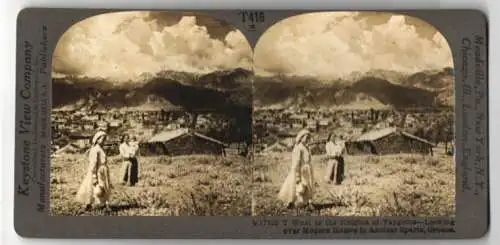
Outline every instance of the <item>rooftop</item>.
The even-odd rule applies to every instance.
[[[389,128],[385,128],[377,130],[373,130],[365,133],[355,138],[355,141],[371,141],[379,139],[389,135],[396,132],[398,128],[394,127],[387,127]]]
[[[151,143],[156,142],[165,142],[174,139],[183,135],[190,134],[203,139],[214,142],[218,144],[225,145],[225,143],[207,136],[200,134],[201,133],[192,132],[187,128],[181,128],[169,131],[164,131],[157,134],[150,138],[147,142]]]

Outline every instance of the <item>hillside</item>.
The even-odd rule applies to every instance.
[[[147,110],[153,108],[167,110],[174,110],[181,109],[192,111],[196,110],[221,112],[245,109],[250,109],[252,101],[250,83],[244,80],[249,78],[250,72],[240,69],[232,71],[219,72],[212,74],[202,75],[168,71],[159,73],[155,75],[146,74],[142,75],[143,81],[136,83],[126,82],[114,83],[100,79],[68,77],[53,79],[53,109],[66,110],[82,109],[84,108],[94,110],[102,109]]]
[[[331,108],[338,107],[345,108],[420,107],[453,106],[454,80],[451,69],[423,71],[413,74],[406,74],[390,71],[375,70],[365,74],[354,73],[345,78],[331,81],[320,81],[312,77],[282,76],[254,76],[250,70],[238,69],[221,71],[205,74],[193,74],[184,72],[164,71],[157,74],[142,74],[142,81],[134,83],[128,81],[114,82],[101,79],[69,77],[53,79],[53,108],[61,110],[89,109],[151,110],[156,109],[219,112],[223,114],[232,114],[250,110],[252,105],[257,108],[287,108],[291,107],[314,108]]]
[[[420,107],[453,106],[454,80],[451,69],[447,68],[442,70],[434,70],[424,71],[413,74],[405,74],[396,72],[376,70],[364,74],[354,73],[345,78],[332,81],[319,81],[309,77],[288,77],[284,76],[256,77],[254,81],[254,106],[258,108],[279,108],[295,106],[313,108],[327,108],[338,107],[363,108],[370,107],[374,108],[389,107],[397,108],[414,107]]]

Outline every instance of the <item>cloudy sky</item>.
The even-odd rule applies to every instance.
[[[381,69],[408,72],[415,72],[424,69],[442,68],[453,64],[451,51],[444,37],[435,28],[420,20],[415,18],[398,15],[367,13],[338,12],[318,13],[300,15],[286,19],[272,26],[260,39],[255,50],[254,60],[256,72],[268,72],[301,75],[314,75],[324,77],[340,77],[357,71],[363,72],[375,69]]]
[[[172,70],[194,72],[208,72],[220,69],[228,69],[240,67],[252,70],[252,50],[241,32],[209,17],[183,16],[176,14],[137,12],[123,12],[100,15],[86,19],[72,26],[62,37],[57,45],[54,55],[53,69],[54,75],[66,75],[71,74],[95,77],[102,77],[114,80],[133,80],[143,73],[153,73],[162,70]]]
[[[102,15],[89,18],[71,27],[61,38],[54,53],[53,71],[54,75],[83,75],[93,77],[102,77],[114,80],[133,80],[138,78],[141,73],[153,73],[162,70],[173,70],[204,73],[216,70],[240,67],[248,69],[255,68],[256,73],[265,74],[314,75],[326,78],[345,76],[353,72],[362,72],[374,69],[384,69],[408,72],[452,66],[451,52],[443,36],[431,26],[415,18],[385,14],[339,12],[307,14],[289,18],[278,23],[265,32],[257,44],[254,56],[251,48],[242,33],[221,22],[207,16],[183,16],[172,13],[122,12]]]

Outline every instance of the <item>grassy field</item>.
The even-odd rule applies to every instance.
[[[322,155],[312,156],[316,179],[319,185],[315,197],[315,205],[318,209],[310,213],[303,210],[288,210],[275,200],[283,181],[289,170],[291,153],[271,153],[267,155],[255,156],[254,168],[255,180],[253,184],[254,194],[257,201],[256,208],[256,215],[301,215],[348,216],[455,216],[455,168],[452,157],[443,154],[434,156],[410,155],[403,154],[383,156],[346,156],[345,161],[345,180],[341,185],[327,184],[324,177],[326,172],[326,162]]]
[[[51,160],[51,201],[50,214],[55,215],[109,215],[132,216],[163,216],[170,215],[181,216],[185,215],[204,216],[208,215],[231,216],[243,216],[250,215],[251,198],[249,184],[251,180],[250,168],[247,160],[236,156],[220,159],[210,156],[191,156],[170,158],[166,157],[139,157],[140,170],[139,183],[133,187],[124,187],[118,181],[118,175],[121,163],[117,158],[109,157],[109,164],[112,182],[114,186],[111,199],[112,212],[96,211],[84,212],[81,205],[75,202],[74,198],[85,172],[87,161],[86,156],[78,154],[62,155]]]
[[[313,163],[318,184],[315,202],[318,209],[313,212],[286,209],[276,199],[279,189],[289,170],[290,160],[290,153],[269,153],[265,155],[257,155],[252,165],[246,159],[234,156],[223,159],[209,156],[161,157],[143,157],[139,158],[141,169],[139,183],[134,187],[123,187],[118,181],[118,174],[121,162],[116,158],[111,157],[108,162],[114,187],[111,198],[112,212],[98,211],[84,212],[80,204],[74,201],[75,194],[85,173],[87,161],[84,155],[77,154],[65,155],[52,159],[51,168],[51,200],[50,214],[55,215],[100,215],[145,216],[185,215],[200,216],[216,215],[221,216],[317,215],[344,216],[455,216],[455,168],[451,156],[441,155],[432,156],[410,155],[366,156],[346,156],[345,161],[345,181],[340,185],[327,184],[324,178],[326,170],[326,162],[323,155],[313,155]]]

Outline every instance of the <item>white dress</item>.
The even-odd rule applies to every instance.
[[[90,149],[89,154],[89,163],[86,174],[76,195],[76,200],[81,203],[88,205],[89,204],[106,204],[109,199],[111,191],[112,186],[110,180],[109,168],[106,163],[106,155],[104,151],[100,145],[95,145]],[[92,184],[96,182],[96,185]]]
[[[292,152],[292,162],[291,168],[282,186],[278,195],[279,200],[280,200],[286,204],[294,203],[296,205],[304,205],[312,201],[312,198],[315,191],[313,169],[311,163],[311,155],[309,149],[302,144],[296,144]]]

